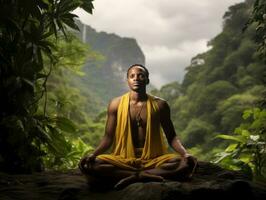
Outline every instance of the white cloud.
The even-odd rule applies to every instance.
[[[192,57],[207,50],[206,43],[221,31],[222,27],[222,17],[229,6],[236,4],[245,0],[187,0],[170,0],[166,1],[160,0],[117,0],[113,1],[107,0],[98,0],[93,2],[95,7],[93,15],[89,15],[80,9],[74,12],[78,14],[83,22],[90,25],[98,31],[105,31],[111,33],[115,33],[123,37],[134,37],[138,42],[146,57],[146,65],[149,69],[151,73],[151,83],[158,87],[168,82],[177,80],[181,81],[184,75],[184,68],[189,64]]]
[[[203,52],[207,50],[206,43],[208,39],[201,39],[197,41],[185,41],[179,44],[179,46],[174,48],[170,48],[166,46],[156,46],[144,45],[142,48],[147,58],[146,60],[149,65],[147,65],[151,75],[150,76],[151,81],[156,87],[160,87],[162,85],[171,82],[169,81],[177,80],[182,81],[184,74],[184,68],[190,64],[190,60],[192,57],[200,52]],[[162,76],[159,78],[157,77]]]

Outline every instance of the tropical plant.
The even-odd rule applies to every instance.
[[[61,152],[55,152],[48,148],[42,148],[46,155],[43,157],[45,169],[64,169],[77,167],[77,165],[80,159],[89,149],[91,150],[94,143],[99,141],[91,140],[87,140],[88,136],[90,138],[95,135],[95,131],[90,129],[93,123],[90,115],[86,111],[86,106],[90,100],[90,96],[86,96],[80,92],[80,88],[73,86],[73,79],[80,77],[84,77],[83,67],[85,62],[95,62],[102,58],[100,54],[92,50],[89,45],[82,43],[73,33],[67,32],[67,42],[61,37],[59,35],[56,41],[54,37],[50,39],[56,43],[56,49],[52,51],[57,61],[54,65],[52,72],[48,79],[46,84],[47,88],[46,98],[42,98],[39,103],[39,108],[37,113],[42,113],[44,105],[46,104],[45,114],[56,121],[55,128],[57,132],[56,136],[61,135],[65,138],[57,143],[57,146],[60,146]],[[45,59],[45,63],[49,62],[49,60]]]
[[[266,41],[265,43],[266,37],[266,2],[263,0],[255,0],[255,3],[254,1],[252,12],[248,22],[245,28],[243,29],[245,29],[249,26],[254,23],[256,27],[256,41],[258,44],[258,50],[260,53],[265,62],[266,62]]]
[[[50,38],[54,36],[56,38],[62,34],[67,36],[67,28],[78,29],[74,21],[75,15],[71,12],[79,6],[91,14],[93,7],[92,0],[36,0],[0,0],[0,87],[0,94],[2,101],[0,108],[0,169],[11,172],[28,172],[43,169],[42,158],[45,154],[44,147],[55,153],[61,153],[61,144],[65,142],[64,136],[59,133],[57,125],[64,118],[51,118],[46,115],[46,104],[44,104],[44,113],[37,113],[38,103],[41,98],[46,98],[47,92],[46,84],[54,66],[57,61],[55,56],[52,51],[56,47],[55,43],[51,43]],[[45,68],[44,55],[49,59],[49,64]]]
[[[43,158],[44,164],[47,169],[58,170],[63,171],[61,170],[65,170],[77,168],[80,158],[93,151],[92,147],[86,144],[79,137],[78,139],[69,141],[70,140],[66,140],[66,142],[63,147],[67,147],[65,152],[64,149],[59,153],[61,154],[55,154],[47,153],[47,155]],[[43,149],[46,150],[48,149]]]
[[[236,128],[233,135],[227,135],[221,134],[215,137],[220,138],[227,140],[232,141],[225,150],[225,151],[217,153],[216,156],[217,157],[214,163],[219,163],[223,166],[230,169],[237,170],[243,170],[247,172],[252,171],[256,177],[266,176],[266,135],[266,123],[265,125],[266,117],[266,109],[262,110],[259,108],[253,108],[244,111],[243,118],[246,122],[241,124],[238,128]]]

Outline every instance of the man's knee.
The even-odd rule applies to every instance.
[[[95,160],[96,165],[97,164],[106,164],[107,162],[101,159],[97,158]]]
[[[181,160],[180,157],[176,156],[178,157],[175,157],[171,159],[170,159],[165,163],[180,163]]]
[[[176,169],[179,165],[179,163],[177,162],[165,162],[167,163],[164,163],[158,167],[165,170],[172,170]]]

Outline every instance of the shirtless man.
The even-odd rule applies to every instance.
[[[130,91],[124,95],[113,99],[108,106],[108,114],[104,136],[99,145],[93,153],[81,159],[79,166],[82,172],[86,175],[98,175],[102,177],[114,178],[118,182],[114,187],[118,189],[124,187],[131,183],[141,181],[162,181],[165,179],[172,179],[177,180],[189,177],[194,171],[196,164],[196,159],[187,152],[176,135],[170,116],[170,108],[166,101],[157,97],[146,94],[146,86],[149,82],[149,72],[143,65],[137,64],[130,66],[127,72],[127,80]],[[179,154],[168,153],[164,147],[164,141],[160,135],[163,129],[169,146]],[[103,154],[113,143],[113,151],[110,155]]]

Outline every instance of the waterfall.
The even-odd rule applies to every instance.
[[[85,44],[86,42],[86,26],[87,25],[83,24],[82,36],[82,40]]]

